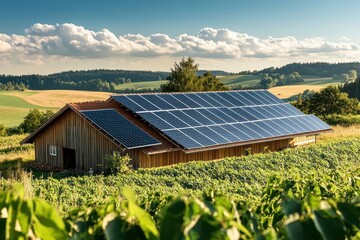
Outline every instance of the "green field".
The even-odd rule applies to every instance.
[[[43,110],[53,110],[57,109],[50,106],[46,107],[36,105],[29,103],[21,98],[11,95],[14,93],[20,93],[18,92],[8,92],[0,91],[0,124],[4,124],[7,127],[17,126],[22,122],[23,118],[29,111],[31,109],[37,108]],[[29,96],[37,92],[22,92],[22,94]]]
[[[130,89],[137,90],[152,89],[156,89],[160,88],[161,85],[166,83],[168,81],[164,80],[160,80],[162,81],[152,81],[140,82],[136,82],[130,83],[120,84],[116,86],[116,90],[121,90]]]
[[[240,85],[245,88],[253,87],[259,83],[261,79],[261,76],[255,75],[235,75],[231,76],[222,76],[218,77],[222,83],[223,82],[226,86],[238,86]]]

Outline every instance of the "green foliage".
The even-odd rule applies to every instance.
[[[360,74],[354,82],[348,82],[345,84],[343,86],[341,90],[341,91],[346,93],[350,96],[349,97],[358,99],[359,101],[360,99]]]
[[[21,132],[29,133],[34,131],[48,120],[49,120],[54,113],[52,111],[48,110],[45,112],[41,112],[37,109],[31,109],[28,114],[24,117],[24,121],[19,125],[19,129],[21,129]]]
[[[1,232],[0,239],[24,239],[29,238],[33,239],[37,238],[46,239],[65,239],[68,235],[66,231],[64,222],[55,209],[50,205],[42,200],[36,199],[28,200],[23,198],[24,192],[22,185],[13,185],[11,190],[4,192],[0,192],[0,205],[1,213],[0,234]]]
[[[104,160],[106,164],[106,172],[109,174],[126,173],[130,171],[133,168],[131,164],[131,160],[129,156],[128,155],[122,156],[118,154],[113,154],[115,155],[106,155]]]
[[[340,91],[339,87],[333,86],[329,86],[314,94],[310,97],[312,98],[304,99],[300,95],[295,103],[293,101],[293,105],[305,113],[309,113],[314,114],[318,116],[325,117],[326,115],[333,114],[345,115],[354,114],[359,114],[360,110],[359,100],[349,98],[347,94]]]
[[[264,74],[264,75],[259,84],[260,88],[268,89],[272,87],[279,86],[289,85],[295,83],[304,82],[304,80],[300,75],[298,72],[294,72],[286,76],[282,74],[267,74],[269,73]]]
[[[331,125],[332,125],[351,126],[352,125],[360,124],[360,114],[354,115],[345,115],[331,114],[323,117],[322,116],[322,120]]]
[[[7,135],[6,134],[6,127],[2,124],[0,124],[0,137]]]
[[[195,60],[190,57],[186,59],[184,57],[179,64],[175,63],[174,67],[171,71],[171,75],[168,78],[168,83],[162,85],[161,88],[163,92],[183,92],[206,91],[212,91],[227,90],[227,87],[214,76],[210,72],[206,72],[203,76],[197,76],[198,68],[198,64],[195,64]]]

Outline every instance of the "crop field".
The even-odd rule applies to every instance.
[[[23,189],[16,187],[7,196],[0,192],[0,202],[6,209],[10,200],[10,207],[22,200],[22,191],[28,202],[22,208],[14,208],[25,216],[33,214],[32,219],[38,217],[54,223],[45,225],[43,230],[35,233],[41,235],[48,231],[63,238],[69,234],[81,238],[100,235],[125,234],[132,236],[146,232],[150,235],[141,239],[176,239],[171,234],[195,234],[181,230],[185,225],[197,233],[199,229],[188,222],[199,222],[211,235],[224,233],[229,228],[245,236],[241,239],[252,239],[261,234],[269,237],[265,239],[276,239],[275,235],[283,236],[293,229],[288,229],[286,220],[290,213],[299,213],[297,209],[305,209],[301,213],[305,219],[300,221],[327,221],[316,215],[316,211],[331,211],[317,206],[331,206],[332,220],[338,224],[340,229],[346,229],[347,234],[359,236],[354,219],[358,207],[356,203],[350,204],[360,192],[360,183],[357,177],[360,173],[360,138],[350,138],[296,149],[289,149],[279,152],[227,158],[223,160],[207,162],[193,162],[164,168],[138,170],[127,173],[107,176],[99,175],[88,175],[73,177],[34,177],[31,173],[21,172],[11,179],[0,181],[0,189],[5,191],[17,183],[22,183]],[[323,233],[324,229],[305,229],[309,235]],[[115,218],[121,225],[115,228],[110,224]],[[8,140],[0,140],[0,143],[13,147]],[[125,227],[134,229],[132,233],[122,232]],[[25,210],[39,204],[43,206],[39,209]],[[254,229],[248,221],[256,222],[259,226]],[[43,221],[31,221],[35,228]],[[339,229],[325,228],[330,232],[334,231],[338,234]],[[345,217],[347,224],[335,219]],[[175,225],[171,228],[167,228],[169,220]],[[28,203],[34,197],[41,200],[33,199],[34,203]],[[154,237],[148,232],[152,229]],[[241,217],[237,222],[236,214]],[[132,191],[138,195],[136,199]]]
[[[25,115],[32,109],[36,108],[43,111],[48,110],[56,111],[62,107],[67,103],[72,102],[103,100],[107,99],[110,95],[110,93],[100,92],[81,91],[65,90],[55,90],[33,91],[30,90],[26,91],[0,91],[0,124],[4,124],[6,127],[10,127],[19,125],[22,121]]]

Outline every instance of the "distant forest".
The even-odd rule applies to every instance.
[[[11,75],[0,75],[0,90],[23,90],[27,89],[38,90],[58,89],[85,90],[108,91],[115,91],[116,85],[134,82],[140,82],[164,80],[170,75],[170,72],[164,72],[121,70],[107,70],[103,69],[102,70],[70,71],[46,75],[17,75],[19,76]],[[222,71],[209,71],[214,75],[219,76],[230,75],[230,73]],[[208,71],[204,70],[199,70],[197,74],[202,75]]]
[[[360,73],[360,62],[338,63],[315,62],[313,63],[296,63],[288,64],[279,68],[270,67],[259,71],[255,71],[250,73],[265,74],[283,74],[288,75],[294,72],[298,72],[301,75],[314,75],[322,77],[331,77],[336,74],[346,73],[351,70],[355,70]],[[246,72],[249,73],[251,72]]]

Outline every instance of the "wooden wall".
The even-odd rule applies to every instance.
[[[122,151],[119,147],[101,133],[89,123],[72,110],[68,109],[49,126],[41,132],[35,137],[35,155],[37,160],[45,162],[55,167],[63,168],[63,148],[75,149],[76,159],[76,168],[78,169],[88,171],[91,167],[95,170],[102,170],[103,159],[105,155],[112,154],[112,151]],[[55,145],[57,148],[57,156],[51,156],[49,152],[49,145]]]
[[[271,151],[278,151],[290,147],[290,142],[294,139],[287,139],[283,140],[280,140],[255,144],[224,148],[219,149],[200,152],[192,153],[186,153],[180,150],[176,151],[158,154],[151,155],[147,155],[139,151],[139,163],[138,167],[143,168],[147,168],[163,166],[172,165],[178,163],[183,163],[191,161],[195,161],[199,160],[206,161],[219,159],[227,157],[247,155],[246,151],[250,154],[255,153],[262,153]]]

